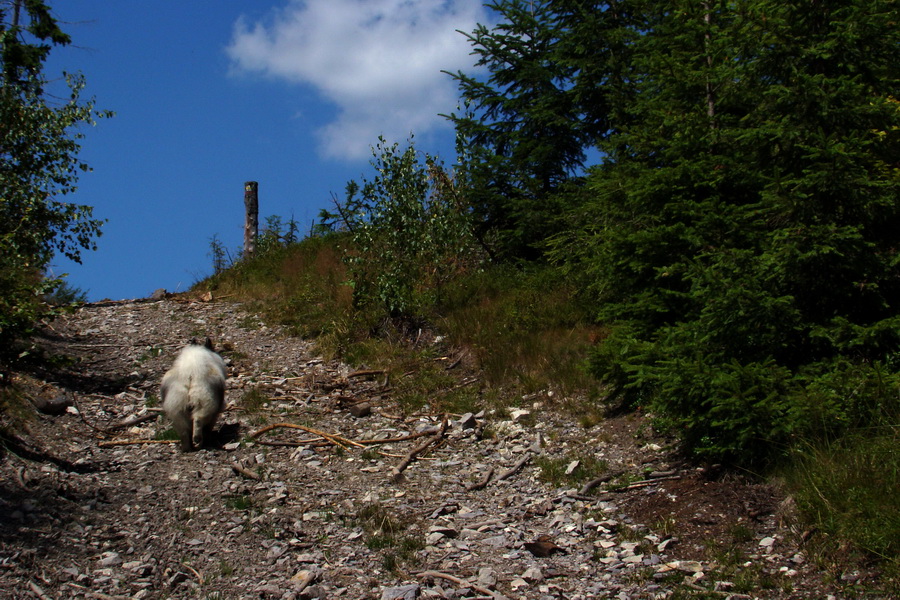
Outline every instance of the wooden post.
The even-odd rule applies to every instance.
[[[250,257],[254,255],[256,248],[258,233],[258,182],[254,181],[247,181],[245,185],[244,204],[245,202],[245,224],[243,256]]]

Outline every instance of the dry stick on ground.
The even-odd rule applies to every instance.
[[[509,469],[503,473],[498,477],[498,481],[507,479],[508,478],[515,474],[529,461],[531,457],[531,453],[526,453],[518,462]]]
[[[189,565],[185,563],[182,565],[192,572],[197,579],[199,584],[202,586],[203,582],[203,578],[201,574],[195,569]]]
[[[288,428],[299,429],[317,435],[334,444],[348,450],[347,444],[359,447],[365,447],[361,443],[345,438],[341,436],[324,432],[311,428],[299,425],[286,423],[279,423],[270,425],[250,435],[250,439],[254,439],[266,432],[278,428]]]
[[[367,440],[363,440],[359,441],[359,444],[366,445],[375,445],[398,442],[406,441],[417,438],[438,433],[439,428],[430,428],[419,432],[407,435],[393,438],[387,438]]]
[[[178,440],[115,440],[111,441],[103,441],[98,443],[98,447],[110,447],[128,445],[155,444],[173,444],[178,443]]]
[[[384,374],[386,372],[383,370],[361,370],[348,374],[347,377],[348,379],[367,376]]]
[[[274,447],[298,447],[302,446],[323,447],[331,446],[334,444],[327,441],[323,438],[319,437],[314,439],[300,440],[294,442],[286,441],[276,441],[256,440],[255,443],[260,445]]]
[[[96,426],[88,421],[84,415],[78,400],[77,394],[73,393],[71,396],[75,407],[81,420],[89,427],[99,433],[106,435],[115,435],[110,431]]]
[[[441,572],[429,570],[418,574],[418,577],[427,577],[444,579],[452,582],[461,587],[467,587],[487,596],[494,598],[499,597],[498,593],[483,587],[475,585],[464,579]]]
[[[417,455],[424,451],[427,447],[441,440],[445,434],[449,419],[445,416],[437,433],[420,444],[411,450],[400,464],[396,467],[392,468],[392,481],[399,481],[402,476],[403,471],[416,459]]]
[[[121,422],[112,424],[108,426],[108,430],[112,430],[119,429],[135,425],[155,419],[160,415],[161,408],[159,412],[151,412],[147,414],[133,417]]]
[[[635,489],[646,487],[653,485],[659,482],[673,480],[677,480],[681,479],[681,475],[673,475],[675,476],[660,477],[653,479],[637,481],[620,488],[610,489],[609,492],[620,492]]]
[[[231,464],[232,469],[237,473],[245,476],[251,479],[259,481],[262,478],[258,474],[248,469],[238,462],[234,460]]]
[[[579,491],[580,496],[587,494],[596,487],[603,483],[605,483],[620,476],[626,472],[623,470],[605,474],[585,483]]]
[[[466,488],[467,491],[476,491],[482,489],[487,486],[493,476],[494,470],[492,466],[481,479],[477,482],[467,485]]]

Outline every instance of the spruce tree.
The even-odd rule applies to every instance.
[[[608,156],[588,180],[595,198],[579,232],[564,246],[598,301],[598,318],[613,330],[594,358],[596,369],[637,401],[648,404],[682,434],[688,448],[699,455],[747,461],[772,459],[796,435],[818,428],[832,431],[871,418],[878,402],[845,393],[848,388],[865,386],[876,374],[895,394],[900,343],[900,272],[898,266],[900,204],[898,78],[898,12],[893,2],[690,2],[676,0],[633,3],[629,66],[621,97],[629,101],[614,108],[619,125],[603,146]]]
[[[558,192],[583,166],[585,148],[591,143],[572,88],[573,69],[558,57],[558,44],[565,30],[551,1],[496,0],[487,5],[500,16],[500,23],[490,29],[482,23],[468,36],[478,60],[475,66],[486,67],[490,75],[485,79],[460,72],[451,75],[457,80],[466,112],[450,115],[472,158],[467,168],[473,184],[469,195],[483,230],[499,233],[501,240],[493,249],[508,256],[534,256],[533,247],[552,232],[554,219],[560,212]]]

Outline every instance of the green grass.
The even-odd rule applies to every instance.
[[[575,292],[552,267],[521,268],[488,265],[483,270],[467,273],[444,285],[435,303],[423,309],[423,313],[399,320],[390,318],[376,307],[354,305],[348,270],[341,258],[346,239],[336,234],[276,249],[235,266],[194,286],[196,291],[232,296],[255,312],[301,336],[315,337],[320,351],[328,358],[341,358],[352,365],[384,369],[392,374],[392,383],[401,385],[397,397],[410,410],[438,401],[438,409],[461,413],[476,408],[478,392],[500,388],[507,397],[553,389],[558,399],[578,394],[597,401],[600,386],[584,369],[588,349],[602,336],[602,330],[590,322],[590,309],[579,302]],[[466,353],[466,364],[479,369],[479,385],[446,392],[456,383],[455,372],[444,374],[441,363],[426,367],[442,349]],[[438,346],[414,344],[423,329],[444,336],[446,342]],[[582,411],[583,404],[572,408],[585,415],[584,426],[595,424],[598,417]],[[432,396],[440,389],[441,398]]]
[[[536,456],[535,463],[539,469],[539,478],[543,481],[557,487],[581,484],[604,474],[608,469],[608,463],[591,455],[583,454],[574,454],[563,457],[555,458],[544,456]],[[577,460],[578,464],[570,473],[566,473],[570,465]]]
[[[253,387],[247,390],[241,397],[240,405],[245,412],[249,414],[259,413],[268,401],[268,397],[258,388]]]
[[[806,525],[815,527],[819,532],[818,554],[821,561],[835,570],[846,566],[847,541],[860,559],[875,560],[881,563],[894,592],[900,591],[900,483],[900,426],[887,425],[853,432],[828,444],[808,445],[796,454],[784,477]],[[829,539],[844,542],[842,550],[834,543],[824,543]]]
[[[459,274],[432,294],[422,294],[435,300],[402,319],[392,318],[377,307],[355,304],[349,272],[343,258],[349,238],[338,233],[267,251],[197,284],[196,291],[231,297],[268,322],[280,324],[295,334],[315,339],[320,353],[327,358],[340,358],[355,367],[385,370],[392,399],[400,412],[458,413],[519,405],[523,394],[552,391],[554,396],[541,394],[546,404],[568,413],[583,428],[592,428],[604,419],[603,389],[585,368],[587,356],[605,341],[607,330],[591,320],[598,307],[583,305],[574,286],[551,266],[488,265]],[[900,437],[895,418],[881,429],[862,431],[827,444],[810,441],[796,453],[785,470],[786,488],[796,499],[803,528],[821,532],[812,541],[818,544],[821,564],[839,568],[847,562],[838,557],[850,547],[861,561],[874,561],[885,574],[888,588],[897,587],[900,554]],[[537,459],[543,480],[553,485],[575,485],[602,474],[606,466],[585,456]],[[371,507],[372,514],[357,516],[366,525],[371,545],[384,545],[385,561],[396,565],[403,534],[391,531],[393,517]],[[251,390],[243,403],[246,410],[257,410],[265,400],[261,393]],[[783,581],[767,582],[759,573],[740,585],[781,586]],[[443,336],[441,343],[419,342],[419,330],[434,335]],[[466,358],[448,372],[446,356]],[[566,466],[574,459],[583,461],[573,473],[565,474]],[[464,377],[478,378],[476,384],[458,387]],[[624,485],[630,481],[626,476],[617,483]]]
[[[164,430],[157,432],[153,438],[154,440],[167,441],[178,441],[179,439],[178,433],[172,428],[169,428]]]
[[[412,563],[415,559],[416,553],[424,547],[422,536],[415,532],[411,533],[407,531],[411,523],[406,519],[395,515],[391,510],[380,503],[374,502],[362,506],[354,515],[344,517],[345,524],[352,527],[362,527],[366,533],[363,539],[367,549],[380,552],[382,567],[387,571],[398,571],[402,565]]]
[[[256,504],[250,496],[242,494],[241,495],[227,496],[225,499],[225,506],[231,510],[242,511],[250,510],[255,508]]]

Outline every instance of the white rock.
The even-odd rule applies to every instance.
[[[510,587],[515,590],[517,590],[524,587],[528,587],[529,584],[522,578],[514,578],[510,583]]]
[[[117,552],[104,552],[101,556],[99,563],[101,567],[109,567],[118,565],[122,564],[123,560]]]
[[[496,585],[498,578],[494,569],[487,567],[479,569],[477,580],[478,584],[484,587],[492,587]]]
[[[517,422],[523,419],[531,414],[529,410],[517,408],[510,410],[510,416],[513,422]]]

